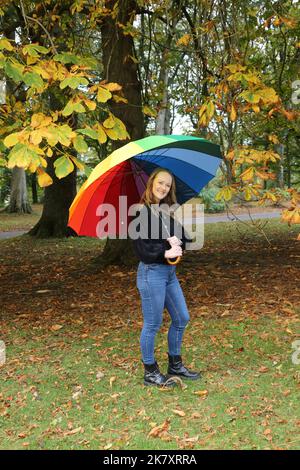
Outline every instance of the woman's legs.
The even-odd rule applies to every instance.
[[[172,321],[169,329],[168,336],[168,342],[169,354],[173,356],[177,356],[181,354],[181,348],[182,340],[185,328],[190,318],[185,299],[179,282],[176,276],[176,272],[174,268],[171,278],[168,283],[166,287],[165,307],[166,307],[171,317]]]
[[[140,343],[143,363],[147,365],[154,364],[155,360],[154,352],[155,340],[156,335],[159,330],[162,323],[167,279],[165,267],[159,268],[161,267],[156,265],[154,270],[150,265],[140,264],[139,266],[137,280],[137,286],[141,297],[143,317],[144,321],[140,339]]]

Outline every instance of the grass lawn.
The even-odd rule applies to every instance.
[[[212,224],[205,227],[205,247],[199,252],[188,252],[177,269],[192,318],[184,337],[183,354],[186,364],[203,371],[203,379],[166,390],[143,386],[139,346],[139,337],[142,321],[139,296],[135,284],[136,269],[114,267],[97,269],[92,262],[96,254],[101,251],[103,244],[94,239],[35,240],[26,236],[0,241],[0,269],[2,281],[0,316],[0,339],[5,340],[7,360],[0,370],[0,449],[296,449],[300,447],[299,426],[300,365],[292,362],[293,342],[299,338],[299,317],[300,309],[299,276],[300,243],[295,240],[298,230],[272,220],[267,223],[265,231],[271,245],[267,244],[265,236],[242,224],[238,232],[235,223]],[[168,313],[157,339],[156,357],[162,370],[166,370]]]

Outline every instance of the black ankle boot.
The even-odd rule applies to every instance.
[[[201,373],[189,370],[188,368],[183,365],[181,356],[179,355],[172,356],[168,353],[169,362],[168,371],[168,375],[171,376],[180,376],[178,377],[194,380],[200,379],[201,377]]]
[[[174,386],[176,382],[172,382],[172,380],[168,380],[168,378],[160,372],[157,362],[153,363],[155,364],[144,364],[145,373],[144,374],[144,385],[168,386]]]

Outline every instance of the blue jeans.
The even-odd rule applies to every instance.
[[[190,318],[184,296],[180,285],[176,275],[176,266],[155,263],[147,264],[140,262],[138,266],[137,275],[137,287],[141,297],[143,316],[144,321],[140,339],[141,351],[144,364],[152,364],[155,362],[154,351],[155,337],[162,323],[164,308],[167,308],[172,320],[168,333],[168,347],[170,355],[180,355],[182,339],[185,328]]]

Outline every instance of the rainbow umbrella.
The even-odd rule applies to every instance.
[[[89,177],[79,190],[69,210],[69,218],[68,225],[79,235],[101,238],[101,234],[96,228],[100,218],[97,209],[103,204],[112,204],[116,211],[116,233],[120,234],[121,228],[119,217],[119,196],[127,196],[127,206],[138,203],[147,183],[148,178],[155,168],[162,167],[169,170],[175,176],[177,202],[181,204],[198,195],[202,188],[214,177],[221,162],[220,146],[204,139],[190,136],[164,135],[154,135],[139,140],[133,141],[114,151],[104,160],[95,167]]]

